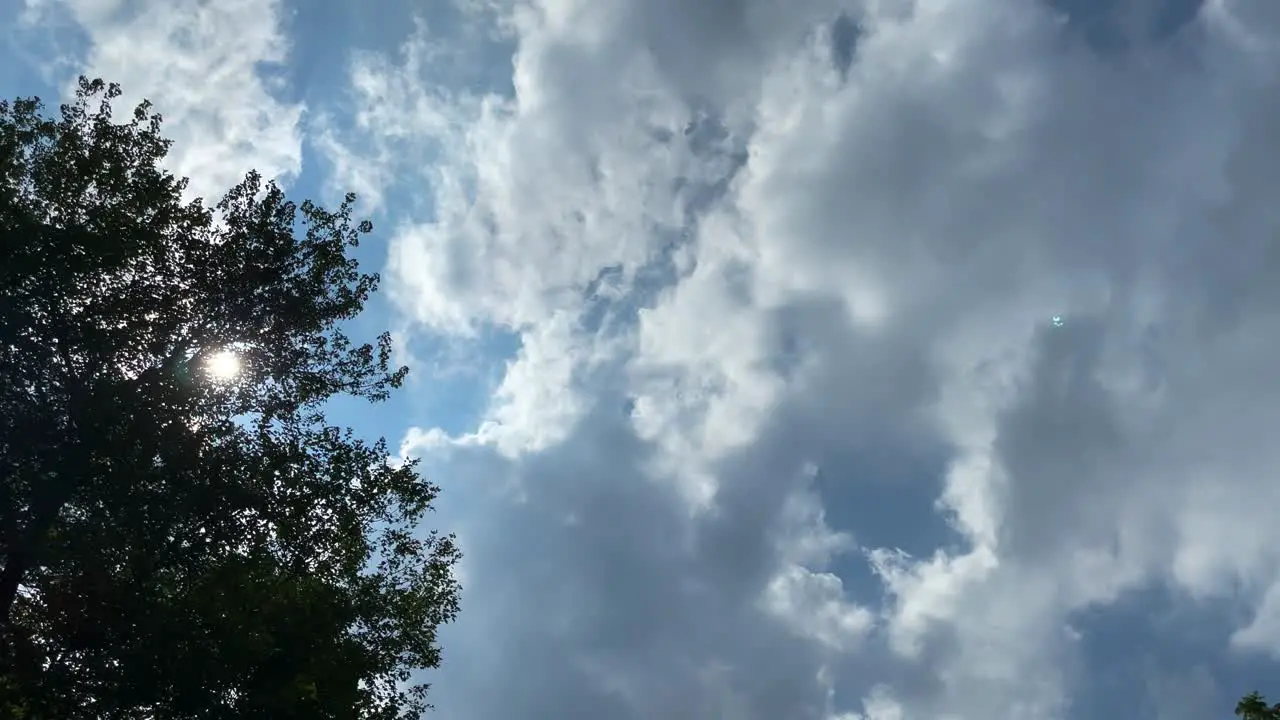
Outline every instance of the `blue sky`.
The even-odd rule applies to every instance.
[[[331,415],[416,457],[444,491],[435,520],[463,542],[464,614],[444,635],[445,666],[431,674],[438,717],[460,720],[543,718],[737,720],[1085,720],[1225,718],[1239,695],[1280,678],[1280,443],[1280,211],[1280,100],[1280,5],[1271,0],[453,0],[441,3],[252,0],[0,0],[0,92],[56,98],[80,71],[122,83],[130,99],[152,98],[177,142],[170,163],[212,197],[254,166],[301,196],[330,201],[354,189],[377,230],[359,254],[385,285],[354,329],[367,335],[390,328],[413,371],[411,385],[382,407],[337,403]]]

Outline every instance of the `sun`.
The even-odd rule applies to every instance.
[[[234,379],[239,373],[241,369],[239,358],[233,351],[223,350],[210,357],[206,364],[206,370],[215,380],[226,381]]]

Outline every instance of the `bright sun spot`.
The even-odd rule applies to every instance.
[[[235,353],[228,350],[224,350],[217,353],[208,360],[206,368],[210,375],[219,380],[229,380],[235,377],[240,371],[240,364],[239,359]]]

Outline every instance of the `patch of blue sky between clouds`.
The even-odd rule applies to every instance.
[[[1206,0],[1160,0],[1156,2],[1128,2],[1124,0],[1045,0],[1050,7],[1061,14],[1064,26],[1072,39],[1083,42],[1102,57],[1115,58],[1139,48],[1171,39],[1193,23]]]
[[[69,76],[73,78],[77,64],[82,61],[89,41],[86,35],[59,7],[51,7],[37,15],[37,8],[41,3],[28,0],[0,0],[0,88],[6,97],[37,95],[55,110]]]
[[[451,435],[471,431],[483,416],[506,361],[514,357],[519,345],[517,334],[497,327],[482,328],[475,337],[450,337],[415,325],[391,297],[386,270],[390,238],[408,211],[428,218],[434,214],[430,166],[444,161],[438,144],[425,148],[405,137],[405,152],[382,182],[369,185],[348,174],[351,168],[338,165],[328,140],[343,142],[345,151],[358,155],[378,153],[355,122],[364,99],[353,93],[350,82],[356,62],[392,56],[416,33],[426,33],[444,48],[456,46],[467,31],[466,18],[447,2],[426,8],[401,0],[360,3],[326,0],[316,3],[292,2],[287,14],[293,48],[286,74],[291,94],[310,108],[304,147],[304,174],[295,185],[296,193],[336,203],[343,192],[358,192],[357,213],[373,217],[375,230],[355,254],[365,269],[383,274],[383,291],[372,297],[363,315],[352,322],[353,329],[366,335],[392,328],[399,351],[397,359],[412,366],[407,388],[371,413],[348,407],[361,424],[394,441],[410,426],[437,427]],[[437,56],[428,69],[440,85],[475,91],[482,89],[485,65],[467,65]]]
[[[492,65],[459,62],[443,53],[466,44],[463,36],[476,30],[466,24],[467,18],[448,2],[425,8],[398,0],[359,4],[328,0],[320,3],[293,3],[288,14],[293,40],[293,60],[287,73],[296,96],[310,107],[303,163],[309,168],[297,190],[335,202],[341,192],[354,191],[359,197],[357,211],[374,217],[375,232],[356,254],[364,266],[383,273],[383,291],[371,298],[366,313],[354,323],[367,331],[390,327],[395,332],[401,359],[411,363],[409,386],[368,420],[391,439],[403,433],[405,426],[437,427],[452,435],[472,430],[482,417],[506,362],[514,357],[520,344],[516,333],[496,326],[481,327],[472,337],[450,336],[416,324],[394,300],[387,271],[390,238],[407,216],[425,220],[435,216],[433,179],[440,176],[433,166],[447,162],[447,138],[375,137],[359,124],[359,112],[373,110],[366,103],[403,99],[362,96],[351,84],[361,64],[392,59],[415,35],[426,35],[441,53],[423,59],[418,69],[432,74],[432,84],[465,92],[502,90],[502,76],[485,73]],[[378,173],[372,177],[353,172],[353,162]],[[391,93],[412,90],[411,85],[386,86]],[[413,78],[415,86],[428,78]]]

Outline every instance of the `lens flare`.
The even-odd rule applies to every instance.
[[[223,350],[210,357],[206,365],[206,370],[215,380],[228,381],[235,378],[239,373],[241,368],[238,356],[230,350]]]

